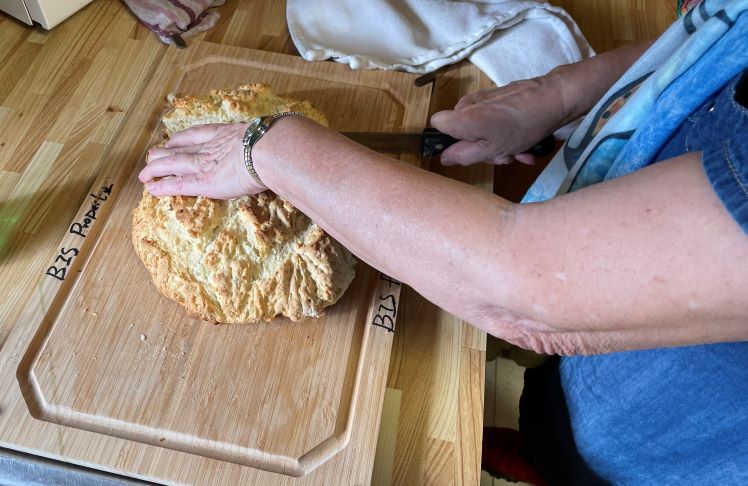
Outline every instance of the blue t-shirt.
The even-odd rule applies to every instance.
[[[747,235],[748,233],[748,72],[744,72],[731,81],[721,92],[693,113],[688,118],[660,151],[656,159],[658,161],[678,156],[686,152],[703,151],[702,161],[707,175],[716,193],[726,208]]]
[[[600,484],[663,485],[678,484],[731,485],[748,484],[748,342],[741,342],[614,353],[598,356],[561,358],[555,375],[560,384],[555,393],[562,396],[558,413],[547,406],[540,414],[558,414],[558,419],[568,421],[569,443],[579,451],[557,451],[567,468],[576,469],[560,480],[560,484]],[[665,160],[687,152],[701,151],[705,171],[717,195],[738,224],[748,234],[748,107],[748,73],[735,78],[684,122],[660,151],[657,160]],[[534,419],[530,412],[520,419],[526,424]]]

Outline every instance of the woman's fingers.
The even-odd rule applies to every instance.
[[[530,153],[521,153],[513,156],[505,155],[495,155],[495,149],[489,141],[482,140],[474,141],[465,141],[463,140],[453,145],[443,152],[441,156],[441,163],[444,165],[468,165],[482,162],[494,165],[501,165],[510,163],[515,160],[528,165],[533,165],[537,159]]]
[[[247,127],[247,123],[233,123],[229,124],[213,124],[196,127],[175,134],[165,146],[151,149],[148,154],[149,162],[141,171],[138,177],[141,182],[145,183],[149,193],[157,197],[181,195],[186,196],[201,196],[217,199],[229,199],[248,194],[255,194],[264,189],[255,184],[248,172],[244,169],[241,141]]]
[[[196,145],[204,143],[214,138],[218,130],[222,125],[218,124],[210,124],[206,125],[196,126],[173,134],[165,144],[164,147],[169,148],[183,147],[192,145]]]
[[[188,145],[190,146],[168,148],[164,147],[153,147],[148,150],[147,155],[147,164],[157,159],[169,156],[173,153],[196,153],[200,152],[201,145]]]
[[[485,140],[480,140],[472,141],[462,140],[449,147],[441,155],[441,163],[444,165],[468,165],[481,162],[489,161],[495,157],[495,150],[489,141]]]
[[[201,173],[205,159],[204,153],[168,151],[164,156],[150,160],[150,161],[137,176],[141,182],[145,183],[157,177],[174,176],[183,176]]]
[[[463,111],[451,110],[445,110],[435,113],[431,118],[431,124],[440,131],[458,139],[469,139],[477,137],[481,135],[473,129],[472,125],[465,115]]]
[[[527,153],[520,153],[513,156],[515,157],[513,158],[520,162],[527,165],[532,165],[536,162],[536,158],[533,154]]]
[[[169,195],[172,196],[195,196],[204,195],[206,189],[203,174],[194,174],[194,175],[171,177],[146,183],[146,188],[151,195],[158,197]]]

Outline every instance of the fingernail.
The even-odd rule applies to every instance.
[[[441,112],[434,113],[431,118],[431,121],[432,125],[436,122],[438,125],[439,120],[445,116],[445,111],[439,111]]]

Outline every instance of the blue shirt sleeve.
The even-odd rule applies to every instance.
[[[707,176],[721,202],[747,235],[748,233],[748,134],[742,134],[723,141],[706,149],[702,153],[702,161]]]

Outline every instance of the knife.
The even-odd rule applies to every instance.
[[[393,132],[342,132],[343,135],[354,141],[377,151],[390,152],[409,152],[419,154],[425,158],[431,157],[440,153],[450,146],[460,141],[433,128],[428,128],[421,132],[403,133]],[[539,157],[549,155],[555,150],[555,140],[552,134],[523,152]]]

